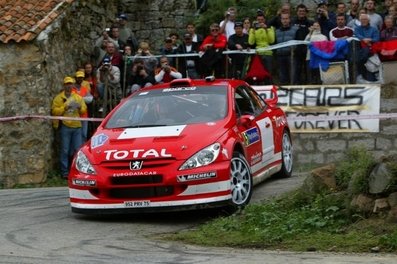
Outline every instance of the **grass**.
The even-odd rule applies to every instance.
[[[365,219],[360,216],[348,216],[345,208],[340,206],[339,202],[341,197],[337,198],[327,195],[319,195],[309,204],[296,206],[301,202],[297,202],[296,198],[289,199],[285,197],[263,205],[249,205],[241,213],[215,219],[192,230],[188,230],[173,234],[164,235],[163,238],[194,244],[209,246],[225,246],[247,248],[276,249],[300,251],[309,251],[318,250],[323,251],[356,252],[368,252],[374,247],[379,246],[382,252],[390,252],[397,253],[397,225],[388,223],[383,218]]]
[[[346,156],[337,166],[335,175],[337,183],[337,190],[330,190],[315,194],[309,193],[302,189],[286,194],[276,199],[260,204],[253,204],[248,206],[240,212],[233,215],[217,218],[192,230],[188,230],[173,234],[165,235],[165,239],[209,246],[228,246],[233,247],[271,249],[281,249],[299,251],[315,251],[313,250],[348,252],[369,252],[377,246],[381,252],[388,252],[397,253],[397,224],[387,222],[384,215],[366,215],[355,212],[350,207],[351,194],[364,193],[368,190],[368,173],[375,164],[374,158],[362,148],[355,148],[347,151]],[[397,166],[393,165],[392,171],[397,170]]]

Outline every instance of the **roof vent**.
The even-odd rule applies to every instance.
[[[205,76],[205,81],[210,82],[214,82],[215,80],[215,76],[207,76],[206,78]]]
[[[176,79],[171,81],[170,86],[173,87],[190,87],[192,84],[192,80],[189,78],[184,78],[182,79]]]

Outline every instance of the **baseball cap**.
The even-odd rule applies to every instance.
[[[72,77],[68,76],[67,75],[64,79],[64,84],[72,83],[73,84],[74,83],[74,79]]]
[[[110,62],[111,62],[109,57],[105,57],[103,60],[103,63],[106,64],[110,64]]]
[[[321,0],[319,1],[318,2],[318,6],[324,5],[328,5],[328,1],[326,0]]]
[[[126,14],[120,14],[118,18],[121,19],[128,20],[128,18]]]
[[[82,77],[83,79],[85,77],[85,73],[82,71],[77,71],[75,75],[76,78]]]
[[[243,27],[243,23],[239,21],[234,23],[234,28],[239,27]]]

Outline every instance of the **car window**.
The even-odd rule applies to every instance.
[[[125,100],[120,108],[115,112],[112,115],[105,126],[106,128],[139,127],[162,126],[178,125],[208,122],[213,122],[225,118],[228,109],[227,90],[227,86],[207,86],[205,87],[184,87],[168,88],[152,90],[143,90],[132,97]]]
[[[263,100],[255,93],[255,91],[250,88],[245,86],[241,86],[236,89],[235,96],[235,100],[237,108],[237,112],[238,116],[246,114],[253,115],[255,116],[260,114],[264,109],[266,105],[265,104]]]

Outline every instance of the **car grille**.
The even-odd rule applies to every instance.
[[[111,184],[114,185],[120,185],[139,184],[144,184],[161,183],[163,179],[162,176],[163,175],[149,175],[147,176],[136,176],[112,177],[111,180]]]
[[[147,198],[160,197],[172,195],[174,192],[174,187],[170,186],[158,186],[154,187],[150,187],[130,188],[124,188],[110,189],[108,193],[109,197],[111,198],[118,199],[143,198]]]
[[[141,169],[150,169],[167,166],[172,163],[177,159],[171,158],[167,159],[161,158],[163,159],[153,159],[143,160],[143,165]],[[129,170],[130,166],[130,163],[134,160],[124,160],[122,161],[106,161],[101,163],[101,166],[108,169],[115,171],[116,170]]]

